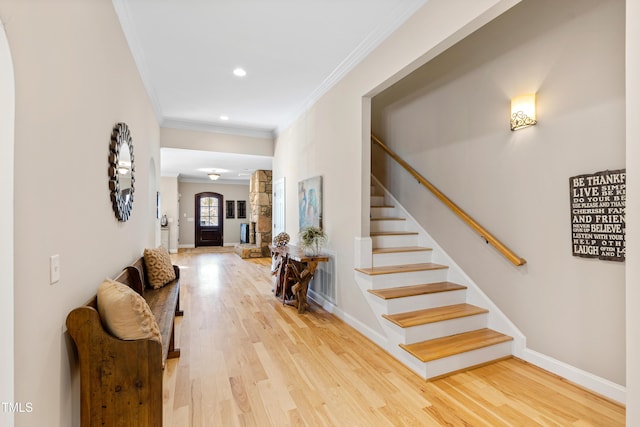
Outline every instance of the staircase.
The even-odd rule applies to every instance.
[[[386,334],[382,344],[387,351],[425,379],[431,379],[507,357],[513,354],[513,337],[488,327],[491,323],[502,326],[510,323],[494,319],[490,310],[470,303],[468,286],[451,278],[467,278],[454,264],[454,272],[446,262],[448,258],[439,247],[427,247],[429,237],[408,215],[375,180],[371,192],[371,214],[372,266],[368,268],[356,268],[356,279],[364,293]],[[474,300],[482,302],[485,297],[479,290],[474,288]],[[507,327],[502,327],[503,331],[509,332]]]

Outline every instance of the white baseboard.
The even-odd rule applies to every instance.
[[[626,387],[620,385],[577,368],[548,356],[527,348],[522,353],[521,358],[526,361],[552,373],[560,376],[578,385],[612,400],[620,403],[626,405]]]
[[[376,344],[383,349],[387,348],[385,347],[387,340],[386,336],[370,328],[366,325],[343,311],[339,307],[335,306],[333,314],[340,319]]]
[[[527,362],[559,376],[584,388],[626,406],[626,387],[620,385],[613,382],[572,366],[548,356],[530,349],[525,348],[522,353],[520,358]],[[366,325],[344,312],[339,307],[333,307],[333,314],[384,349],[386,344],[387,338],[381,334],[373,330]]]
[[[335,309],[335,305],[319,294],[310,289],[308,291],[307,297],[312,300],[317,304],[321,306],[323,309],[329,313],[334,314]]]
[[[530,349],[524,349],[520,357],[525,361],[563,378],[584,388],[626,406],[626,387],[620,385],[613,382],[590,373]],[[344,312],[339,307],[333,307],[333,314],[384,349],[386,344],[387,338],[351,316]]]

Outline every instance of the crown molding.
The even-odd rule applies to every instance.
[[[274,130],[272,129],[245,126],[229,125],[222,125],[214,123],[191,120],[169,118],[165,118],[161,123],[161,128],[168,128],[199,131],[213,133],[217,133],[233,135],[253,137],[257,138],[273,140],[275,136]]]
[[[274,133],[277,136],[294,122],[306,111],[312,106],[336,84],[341,80],[361,62],[386,39],[412,16],[415,12],[423,6],[429,0],[414,0],[407,5],[401,7],[397,7],[394,13],[394,17],[391,24],[373,29],[363,41],[336,67],[293,113],[288,118],[278,125]]]
[[[161,173],[161,177],[164,178],[179,178],[179,173]]]
[[[270,139],[275,139],[280,132],[284,131],[361,62],[412,15],[429,0],[408,0],[393,11],[393,18],[390,25],[381,26],[372,30],[369,34],[307,97],[303,102],[293,109],[291,113],[274,128],[270,129],[252,126],[232,125],[223,125],[216,123],[165,117],[156,92],[153,87],[147,67],[144,52],[139,43],[139,38],[130,11],[127,0],[112,0],[112,2],[139,73],[158,121],[161,127],[245,136]]]

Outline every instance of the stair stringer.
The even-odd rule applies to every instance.
[[[498,307],[446,252],[385,187],[377,178],[371,175],[372,184],[384,193],[385,200],[394,205],[397,215],[406,218],[406,228],[418,232],[418,241],[419,245],[432,248],[432,262],[448,266],[448,280],[467,286],[466,295],[468,303],[488,309],[487,327],[513,337],[512,348],[512,354],[517,357],[522,358],[526,345],[526,338],[523,334]],[[399,340],[398,335],[382,316],[384,307],[375,296],[366,291],[372,287],[370,280],[366,275],[356,272],[356,280],[377,317],[379,323],[386,334],[389,343],[384,346],[385,350],[397,357]],[[402,349],[399,359],[403,361],[407,360]],[[416,365],[415,359],[406,365],[417,371],[410,365]]]

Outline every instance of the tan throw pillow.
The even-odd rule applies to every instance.
[[[176,276],[169,253],[163,246],[153,249],[144,249],[144,259],[146,268],[147,280],[149,284],[152,288],[157,289],[176,279]]]
[[[161,337],[157,322],[144,298],[126,285],[106,278],[97,290],[97,306],[103,323],[108,331],[118,338],[125,340],[149,339],[161,342]]]

